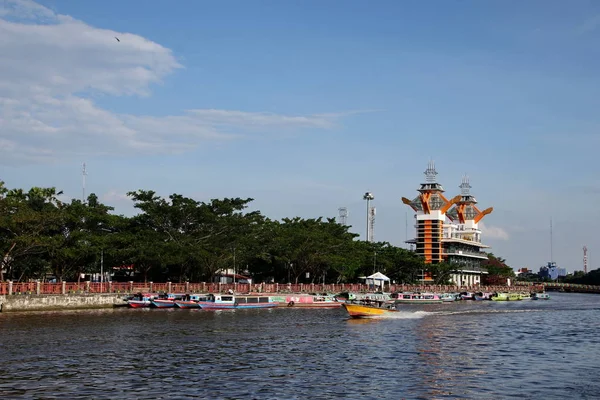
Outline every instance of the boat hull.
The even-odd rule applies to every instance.
[[[353,304],[343,303],[342,305],[346,310],[351,318],[375,318],[380,317],[391,314],[397,313],[398,311],[394,309],[389,309],[376,307],[372,306]]]
[[[158,308],[170,308],[175,307],[175,302],[171,300],[153,300],[152,302],[152,306]]]
[[[175,303],[176,307],[184,309],[189,309],[200,308],[200,305],[195,301],[176,301]]]
[[[199,307],[203,309],[212,309],[216,310],[221,309],[243,309],[266,308],[270,308],[277,307],[278,303],[273,302],[269,303],[249,303],[243,304],[241,303],[235,304],[219,303],[209,302],[198,302]]]
[[[151,303],[150,301],[140,300],[129,300],[128,302],[128,306],[132,308],[141,308],[150,307]]]

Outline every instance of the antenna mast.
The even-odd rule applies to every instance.
[[[87,174],[86,169],[86,164],[84,161],[82,171],[82,203],[85,204],[86,198],[85,188],[86,186],[86,178]]]
[[[348,225],[347,224],[347,222],[348,212],[346,207],[341,207],[337,209],[339,213],[338,218],[338,223],[344,226]]]
[[[584,245],[583,248],[583,260],[584,274],[587,274],[587,246]]]
[[[550,261],[552,264],[553,260],[553,236],[552,223],[552,219],[550,219],[550,257]]]
[[[370,222],[369,226],[370,242],[374,242],[374,229],[375,221],[376,209],[375,207],[371,207],[370,212]]]

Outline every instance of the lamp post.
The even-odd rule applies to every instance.
[[[370,192],[366,192],[363,197],[363,200],[366,200],[367,207],[366,210],[366,241],[368,242],[372,240],[370,233],[370,201],[374,199],[374,195]]]

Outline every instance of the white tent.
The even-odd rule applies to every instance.
[[[384,286],[386,282],[390,283],[390,278],[389,278],[380,272],[377,272],[372,275],[366,277],[366,282],[364,282],[368,285],[379,286],[383,289]]]

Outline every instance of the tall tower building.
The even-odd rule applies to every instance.
[[[446,213],[454,203],[461,199],[459,195],[449,201],[443,194],[444,190],[441,184],[437,183],[436,175],[437,175],[434,162],[430,161],[425,172],[425,183],[422,183],[418,189],[419,195],[411,201],[405,197],[402,198],[403,203],[411,207],[416,213],[416,238],[407,240],[407,243],[415,244],[417,254],[423,256],[426,263],[438,263],[444,261],[443,242],[443,231]]]
[[[488,259],[487,254],[480,250],[490,247],[481,243],[481,231],[478,224],[484,216],[492,212],[494,208],[488,208],[482,211],[476,206],[477,201],[470,192],[471,186],[469,182],[469,178],[465,175],[462,180],[460,187],[461,191],[460,200],[450,209],[446,215],[451,222],[446,224],[444,230],[444,256],[445,260],[458,266],[456,272],[452,278],[457,284],[472,285],[481,283],[481,275],[487,273],[481,266],[481,262]]]

